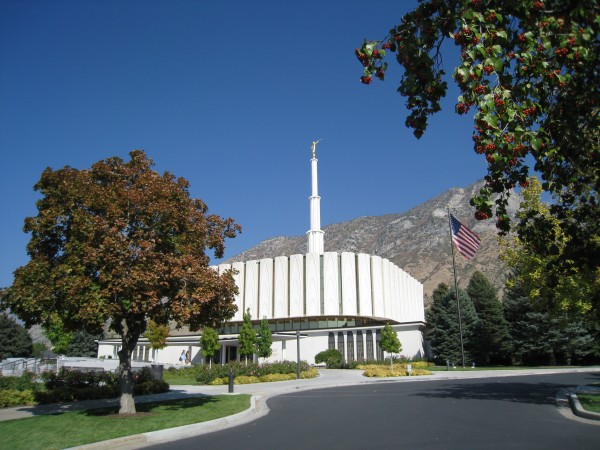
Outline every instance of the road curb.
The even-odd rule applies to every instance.
[[[585,410],[582,406],[577,396],[577,393],[587,393],[600,394],[600,389],[592,386],[578,386],[575,391],[575,392],[568,395],[569,403],[574,414],[580,417],[588,419],[600,421],[600,413],[593,412]]]

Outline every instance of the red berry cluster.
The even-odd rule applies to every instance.
[[[477,211],[475,214],[475,218],[478,220],[484,220],[489,218],[490,216],[486,213],[481,211]]]
[[[367,55],[359,50],[360,49],[355,49],[355,54],[357,58],[365,68],[366,67],[369,65],[369,59]]]
[[[483,85],[478,85],[474,90],[476,93],[481,95],[485,93],[486,91],[486,87]]]
[[[380,80],[384,80],[385,73],[384,72],[382,68],[378,68],[375,74],[375,76]]]
[[[564,57],[569,54],[569,49],[563,47],[555,50],[555,54],[559,57]]]
[[[484,73],[488,75],[492,73],[494,71],[494,67],[489,65],[487,65],[483,67],[483,69]]]
[[[535,106],[533,106],[523,110],[523,113],[527,116],[536,116],[537,114],[537,110]]]
[[[364,75],[363,77],[362,75],[360,79],[363,84],[371,84],[372,80],[372,77]]]
[[[544,7],[544,3],[540,1],[534,1],[532,5],[533,9],[536,10],[540,10]]]
[[[392,45],[393,44],[388,43],[384,43],[383,45],[382,43],[382,48],[385,49],[390,49]]]
[[[470,107],[468,104],[461,102],[456,105],[456,109],[457,113],[462,115],[469,111]]]
[[[495,21],[497,17],[495,13],[493,12],[490,13],[485,17],[486,21],[491,22]]]
[[[499,108],[503,106],[504,106],[504,101],[498,94],[494,95],[494,102],[496,107]]]

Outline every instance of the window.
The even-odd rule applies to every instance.
[[[357,355],[357,359],[359,362],[363,362],[364,360],[363,336],[362,331],[357,331],[356,344]]]
[[[338,351],[341,353],[342,357],[343,358],[344,358],[345,352],[344,340],[344,336],[343,332],[338,332]]]
[[[384,356],[380,341],[381,341],[381,330],[377,330],[376,333],[376,346],[377,356],[377,360],[382,361],[384,360]]]
[[[354,341],[353,332],[348,330],[347,335],[347,362],[354,361]]]
[[[372,332],[371,330],[367,330],[366,338],[367,356],[367,361],[372,361],[375,359],[374,356],[373,337]]]

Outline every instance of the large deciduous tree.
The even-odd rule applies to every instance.
[[[55,314],[67,330],[101,331],[105,323],[122,338],[122,347],[119,352],[121,397],[120,414],[135,414],[131,365],[131,354],[150,319],[161,325],[172,321],[178,326],[188,325],[193,332],[206,323],[220,322],[233,316],[236,309],[233,300],[237,290],[231,272],[219,273],[208,266],[209,260],[206,250],[212,248],[216,257],[222,257],[225,248],[223,239],[235,237],[241,228],[232,220],[209,214],[207,207],[201,200],[190,198],[188,181],[166,172],[161,175],[152,169],[153,163],[142,150],[130,152],[130,161],[115,157],[97,162],[90,169],[78,170],[67,166],[59,170],[46,169],[35,187],[42,197],[37,203],[38,215],[25,220],[24,231],[32,235],[27,248],[30,258],[29,263],[15,271],[14,283],[2,295],[2,304],[9,307],[28,325],[36,323],[49,324]]]
[[[386,52],[394,54],[403,71],[398,91],[405,99],[409,113],[405,123],[418,139],[428,127],[428,117],[441,109],[440,100],[448,91],[442,56],[448,50],[443,40],[453,41],[459,49],[460,61],[453,69],[453,78],[460,90],[455,109],[458,114],[470,114],[474,121],[473,139],[475,152],[484,156],[488,164],[487,183],[472,201],[478,220],[493,216],[494,196],[499,233],[506,233],[511,227],[506,208],[511,189],[520,185],[526,187],[531,165],[542,177],[544,189],[555,195],[551,212],[571,241],[566,255],[578,265],[598,268],[600,257],[600,46],[600,8],[597,0],[425,0],[401,19],[401,23],[391,29],[385,38],[375,41],[366,41],[355,52],[365,69],[361,81],[368,85],[374,77],[384,80],[388,68]]]

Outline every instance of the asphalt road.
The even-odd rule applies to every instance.
[[[255,421],[230,429],[150,447],[154,449],[268,450],[321,449],[374,449],[395,448],[418,449],[600,449],[600,423],[591,423],[567,418],[559,412],[555,399],[559,390],[600,381],[600,373],[569,373],[565,374],[433,381],[418,381],[407,383],[382,383],[315,390],[277,396],[268,400],[269,414]]]

